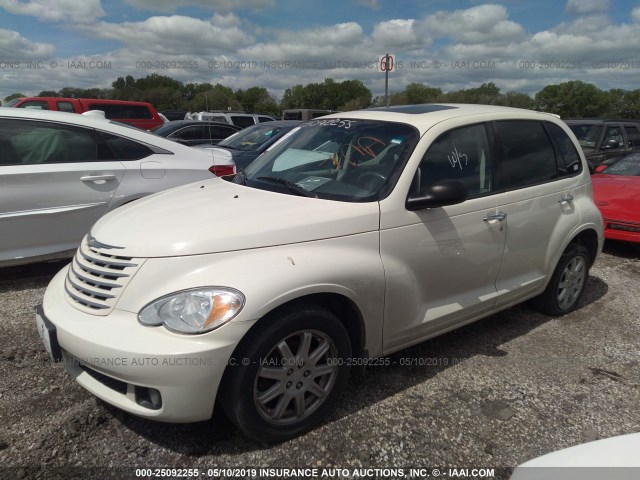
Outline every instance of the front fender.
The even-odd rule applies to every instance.
[[[128,285],[115,306],[116,309],[137,313],[147,304],[162,296],[185,289],[207,286],[223,286],[235,288],[243,293],[246,299],[245,307],[232,322],[255,322],[276,308],[304,296],[323,293],[339,294],[351,300],[361,312],[366,328],[365,348],[373,355],[381,351],[385,285],[383,268],[379,253],[379,232],[366,233],[317,241],[272,247],[202,255],[148,259]],[[204,335],[215,335],[215,331]]]

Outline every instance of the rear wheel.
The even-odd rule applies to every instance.
[[[543,293],[529,302],[536,309],[549,315],[564,315],[574,310],[584,290],[588,276],[590,261],[588,250],[582,245],[572,243],[566,249],[557,265],[549,284]]]
[[[320,422],[346,385],[349,369],[346,361],[352,354],[347,331],[335,315],[328,311],[314,306],[305,306],[301,309],[284,311],[275,318],[265,319],[259,329],[243,341],[230,364],[220,391],[220,401],[229,418],[250,437],[269,443],[286,440],[310,429]]]

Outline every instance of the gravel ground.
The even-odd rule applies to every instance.
[[[47,283],[63,263],[0,269],[0,478],[135,478],[134,467],[207,468],[442,468],[496,468],[496,478],[505,477],[518,464],[545,453],[587,441],[640,431],[640,294],[640,246],[609,242],[591,273],[579,310],[561,318],[549,318],[521,305],[389,357],[392,365],[369,368],[364,376],[353,378],[341,402],[322,426],[307,434],[277,446],[265,446],[246,439],[220,414],[208,422],[186,425],[161,424],[132,417],[98,400],[74,383],[61,366],[50,366],[34,325],[34,306],[41,301]]]

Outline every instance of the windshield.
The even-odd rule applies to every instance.
[[[419,138],[418,133],[413,127],[405,124],[378,121],[342,119],[325,119],[304,123],[249,166],[244,175],[238,175],[233,181],[253,187],[296,195],[303,194],[320,198],[354,202],[376,201],[387,195],[391,191]]]
[[[12,107],[16,104],[21,100],[22,100],[22,97],[18,97],[4,104],[5,107]]]
[[[613,175],[634,176],[640,176],[640,154],[636,153],[631,155],[624,157],[612,165],[605,169],[602,173]]]
[[[582,147],[586,147],[595,148],[597,142],[601,131],[602,125],[586,124],[571,124],[569,126],[572,131],[578,139],[579,143]]]
[[[247,151],[252,151],[256,150],[264,143],[284,130],[285,131],[293,127],[271,126],[268,123],[263,125],[258,125],[246,128],[225,139],[218,144],[218,146],[233,149]]]
[[[149,130],[157,135],[162,136],[167,136],[184,125],[185,124],[179,123],[178,124],[169,122]]]

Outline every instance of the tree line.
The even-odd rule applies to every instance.
[[[107,89],[92,88],[86,89],[67,87],[57,91],[41,91],[38,96],[83,98],[100,98],[151,102],[158,110],[180,110],[191,111],[214,110],[243,110],[247,112],[277,115],[287,108],[312,108],[344,111],[385,105],[385,98],[380,96],[373,97],[371,91],[359,80],[347,80],[339,82],[329,78],[320,83],[299,84],[285,90],[282,98],[278,101],[263,87],[254,87],[234,90],[221,84],[201,83],[185,83],[156,73],[135,80],[132,76],[120,77]],[[478,87],[448,92],[420,83],[410,83],[402,91],[392,92],[389,96],[390,105],[430,103],[464,103],[501,105],[543,111],[558,114],[563,118],[582,117],[602,117],[640,119],[640,89],[632,90],[615,89],[603,90],[590,83],[576,80],[546,86],[533,96],[513,91],[503,93],[493,82],[484,83]],[[5,102],[24,95],[15,93],[5,98]]]

